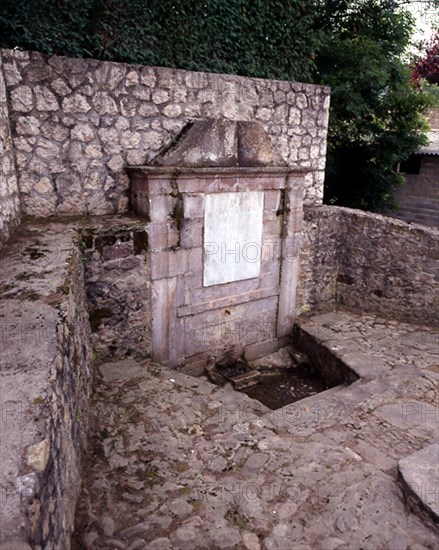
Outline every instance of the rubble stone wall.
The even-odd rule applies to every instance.
[[[151,355],[151,294],[150,271],[147,251],[148,243],[147,224],[141,220],[110,216],[94,220],[80,229],[81,248],[84,254],[85,268],[85,282],[88,301],[88,307],[91,331],[91,343],[96,358],[100,361],[113,357],[124,357],[128,355],[139,359]]]
[[[2,315],[0,327],[0,368],[2,373],[0,399],[2,444],[0,451],[0,485],[2,496],[0,511],[0,547],[16,549],[45,548],[64,550],[70,548],[70,536],[73,529],[76,500],[80,489],[81,458],[86,442],[92,375],[92,360],[82,257],[77,243],[75,230],[64,225],[47,224],[22,227],[4,249],[5,261],[0,264],[0,300]]]
[[[437,229],[411,224],[384,216],[346,208],[324,206],[305,208],[305,218],[299,287],[299,313],[305,313],[311,309],[323,310],[338,306],[355,311],[368,312],[412,323],[420,322],[435,325],[439,323],[439,272],[438,268],[439,250],[439,233]]]
[[[24,212],[32,216],[125,213],[128,208],[128,177],[123,168],[127,165],[141,165],[149,161],[177,135],[189,120],[205,118],[220,118],[245,121],[261,121],[277,149],[290,166],[316,169],[306,180],[305,204],[320,204],[322,200],[329,102],[329,88],[312,85],[225,75],[190,72],[181,70],[59,57],[47,57],[39,53],[4,50],[3,54],[7,91],[11,107],[11,122]]]
[[[15,169],[15,164],[10,130],[9,117],[9,112],[5,82],[3,71],[3,63],[2,54],[0,50],[0,250],[10,236],[11,231],[18,225],[20,217],[20,208],[17,179]]]

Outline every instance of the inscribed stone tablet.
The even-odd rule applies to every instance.
[[[204,222],[204,286],[208,286],[258,277],[260,272],[262,248],[263,204],[264,192],[236,192],[234,193],[218,193],[206,195]]]

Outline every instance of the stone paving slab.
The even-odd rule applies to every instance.
[[[163,549],[245,549],[320,550],[343,549],[438,550],[438,534],[407,507],[398,480],[397,462],[437,439],[439,424],[427,413],[437,407],[437,381],[426,368],[437,362],[436,334],[427,327],[409,326],[368,316],[339,312],[300,321],[303,329],[324,332],[326,345],[343,357],[353,352],[378,357],[384,366],[376,379],[359,380],[347,387],[337,388],[273,412],[229,387],[219,388],[202,379],[196,379],[148,361],[140,363],[129,360],[99,366],[102,376],[96,387],[93,402],[92,434],[78,517],[74,548],[100,550],[109,548],[158,550]]]

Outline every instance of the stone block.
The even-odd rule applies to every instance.
[[[18,133],[27,136],[35,136],[40,134],[40,121],[36,117],[30,116],[22,116],[17,119],[16,128]]]
[[[188,273],[197,274],[202,272],[202,268],[203,250],[200,246],[196,248],[192,248],[187,250],[187,269]]]
[[[166,102],[170,100],[170,95],[168,91],[161,89],[157,89],[159,90],[154,91],[152,95],[152,100],[156,105],[161,104]]]
[[[93,140],[95,136],[95,130],[93,126],[87,123],[82,123],[76,125],[71,131],[71,135],[72,139],[76,139],[83,142],[89,142]]]
[[[117,243],[111,246],[107,246],[103,247],[103,257],[104,261],[122,259],[120,258],[125,258],[133,254],[133,242],[124,242],[122,243]]]
[[[64,97],[70,94],[71,93],[71,89],[63,79],[59,78],[58,78],[51,82],[51,87],[59,96]]]
[[[191,317],[185,317],[186,336],[185,341],[185,354],[188,356],[211,350],[227,349],[233,346],[249,346],[253,343],[275,338],[275,311],[270,311],[265,309],[266,300],[261,300],[226,309],[231,315],[224,315],[225,309],[216,310]],[[271,304],[276,298],[270,298]]]
[[[280,268],[279,264],[276,264],[276,269],[272,271],[267,273],[261,274],[260,281],[261,288],[268,289],[272,289],[273,293],[274,293],[279,291],[280,277]]]
[[[139,104],[139,101],[134,98],[130,97],[125,97],[120,100],[120,110],[122,115],[128,117],[133,117],[136,115]]]
[[[170,104],[165,106],[162,110],[163,115],[169,118],[177,118],[182,112],[182,108],[177,104]]]
[[[63,111],[67,113],[72,113],[77,114],[90,112],[91,108],[86,96],[82,94],[76,93],[71,96],[64,98],[62,103]]]
[[[203,376],[207,362],[207,357],[203,358],[191,362],[185,361],[185,365],[181,368],[181,372],[182,372],[191,376],[198,377]]]
[[[105,92],[98,92],[93,96],[92,103],[97,113],[102,116],[108,114],[112,115],[116,115],[118,111],[116,104],[113,98],[109,93]]]
[[[175,316],[175,302],[177,287],[177,279],[174,277],[158,280],[153,282],[151,290],[152,294],[152,315],[155,321],[152,326],[152,343],[154,359],[163,363],[175,366],[182,363],[184,360],[183,350],[184,334],[184,329],[182,321]]]
[[[204,217],[204,202],[205,198],[204,194],[197,194],[193,195],[189,194],[184,194],[184,217],[187,218],[196,218],[196,219]]]
[[[199,219],[193,220],[185,219],[182,227],[180,231],[180,245],[184,248],[202,247],[202,243],[203,221]]]
[[[151,198],[150,201],[150,218],[151,222],[157,222],[162,223],[172,218],[173,211],[176,203],[176,199],[170,195],[159,195]]]
[[[265,241],[269,242],[280,235],[281,231],[282,221],[283,219],[281,215],[274,214],[268,217],[266,216],[264,217],[263,232],[263,242]]]
[[[274,352],[283,347],[291,343],[289,336],[285,338],[268,339],[264,341],[251,344],[246,347],[246,359],[250,361],[254,360]],[[269,337],[269,334],[266,335]]]
[[[202,272],[203,271],[200,270],[196,271],[192,272],[194,273],[186,273],[184,277],[185,283],[185,288],[188,292],[189,291],[202,288]]]
[[[106,261],[103,265],[104,269],[109,270],[131,270],[139,268],[143,262],[142,258],[138,256],[128,256],[128,257],[111,260]]]
[[[59,106],[58,101],[54,94],[46,87],[42,86],[36,86],[34,89],[34,94],[36,102],[36,106],[39,111],[55,111],[59,110]]]
[[[148,229],[149,241],[151,250],[157,251],[177,246],[179,238],[179,235],[173,222],[167,222],[163,223],[151,223]]]
[[[177,250],[173,251],[152,252],[150,255],[150,260],[151,278],[153,281],[177,276],[178,275],[183,275],[187,269],[188,250]]]
[[[264,194],[264,216],[268,214],[269,217],[275,216],[276,212],[280,207],[281,201],[280,203],[281,196],[279,191],[275,191],[267,190]]]
[[[11,93],[11,102],[13,109],[19,112],[30,112],[33,108],[33,96],[31,88],[28,86],[23,85],[15,88]]]

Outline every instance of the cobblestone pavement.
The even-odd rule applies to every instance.
[[[348,387],[336,388],[273,412],[229,387],[221,388],[148,361],[137,363],[130,359],[102,365],[93,401],[94,411],[84,489],[79,505],[75,549],[183,549],[286,549],[418,550],[439,548],[437,532],[408,510],[397,480],[397,461],[438,438],[438,334],[429,328],[340,312],[302,320],[301,325],[339,355],[363,369],[362,378]]]

